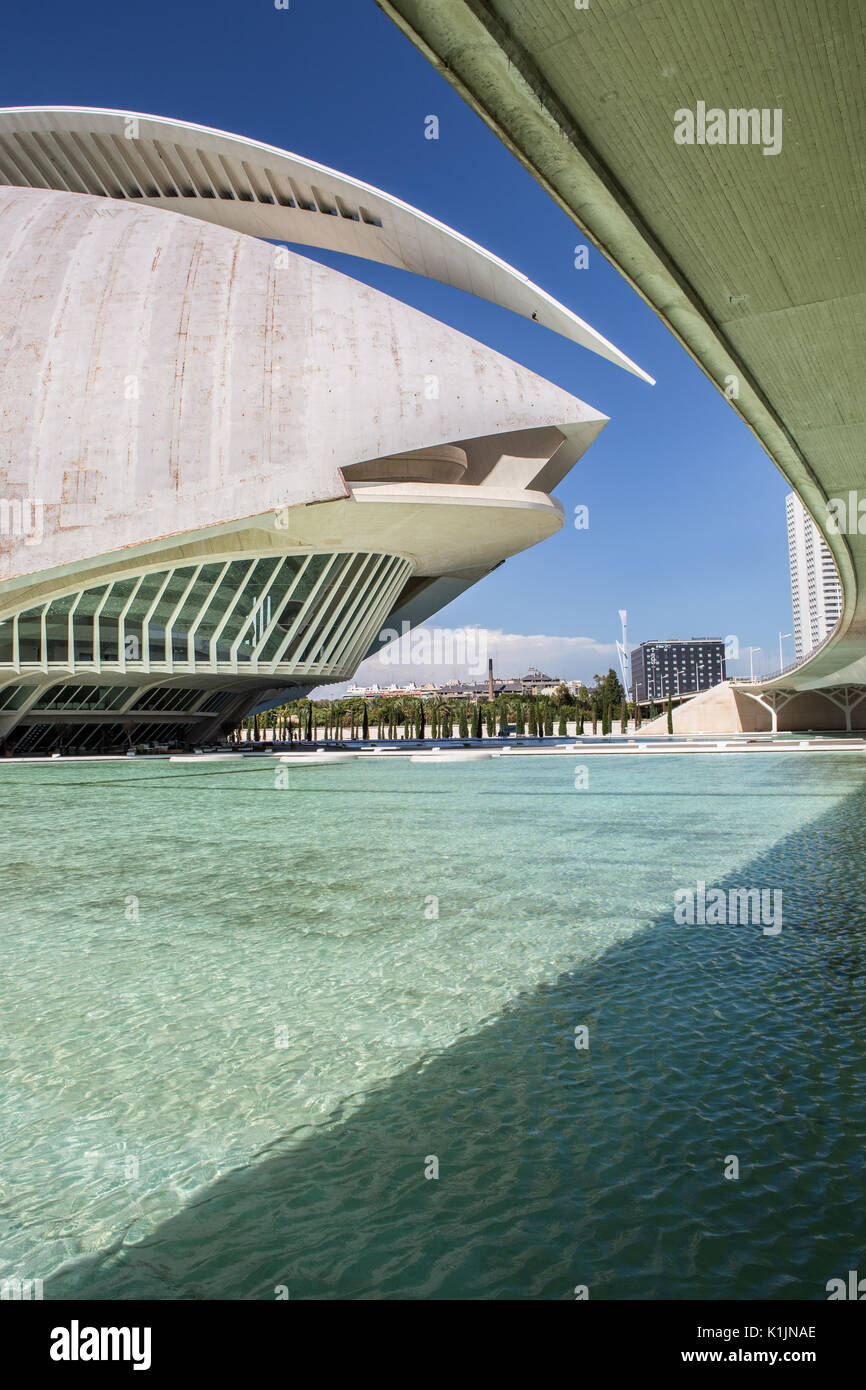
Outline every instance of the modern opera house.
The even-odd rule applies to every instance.
[[[564,391],[457,331],[292,249],[288,243],[365,257],[459,287],[522,314],[648,379],[610,343],[508,265],[451,229],[368,185],[274,148],[197,126],[123,112],[42,108],[0,111],[0,376],[3,478],[0,484],[0,740],[8,753],[95,749],[162,740],[186,744],[218,738],[244,714],[352,675],[385,625],[421,622],[510,556],[554,533],[562,524],[562,507],[550,494],[607,422],[606,417]]]

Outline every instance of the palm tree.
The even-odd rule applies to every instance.
[[[404,741],[409,740],[412,736],[412,730],[415,713],[415,702],[413,698],[409,697],[403,697],[399,703],[399,713],[402,717],[404,722]]]
[[[443,699],[441,708],[440,721],[440,729],[439,738],[442,740],[451,739],[453,735],[454,712],[450,701]]]
[[[435,694],[429,701],[429,706],[431,713],[431,739],[436,740],[440,737],[439,731],[442,720],[442,714],[444,707],[444,700],[439,694]]]

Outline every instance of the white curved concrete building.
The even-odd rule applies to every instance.
[[[607,422],[591,407],[484,346],[380,292],[262,237],[348,251],[444,280],[527,315],[644,377],[618,350],[513,269],[441,224],[377,191],[291,155],[198,127],[116,112],[20,110],[0,112],[0,394],[3,406],[0,499],[0,736],[15,752],[211,739],[249,710],[352,675],[387,623],[425,619],[508,557],[553,533],[562,523],[561,507],[549,494]]]

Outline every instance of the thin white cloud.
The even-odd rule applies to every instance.
[[[414,683],[419,686],[430,682],[441,684],[449,680],[478,680],[486,676],[487,658],[493,659],[495,677],[502,680],[523,675],[533,666],[553,677],[590,683],[595,673],[605,674],[616,662],[616,644],[601,643],[590,637],[507,633],[500,629],[447,629],[426,625],[399,642],[395,642],[362,663],[351,683],[364,686]],[[345,691],[346,683],[320,688],[316,693],[323,698],[337,697]]]

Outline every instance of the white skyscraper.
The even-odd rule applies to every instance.
[[[793,620],[796,660],[801,660],[833,631],[840,616],[842,601],[841,587],[833,558],[815,523],[797,496],[791,492],[786,499],[787,524],[793,610]]]

